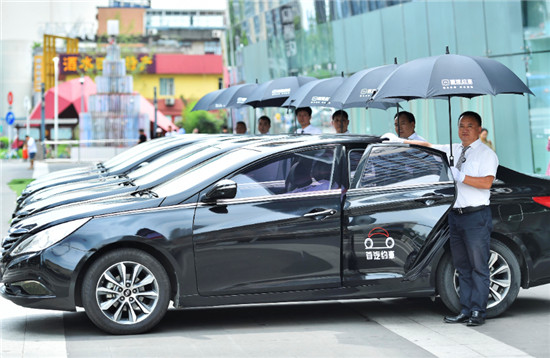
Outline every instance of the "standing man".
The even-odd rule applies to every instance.
[[[171,126],[169,126],[169,129],[165,134],[166,137],[173,136],[177,134],[176,130]]]
[[[482,129],[482,121],[478,112],[466,111],[459,116],[459,136],[461,143],[453,144],[453,153],[461,153],[455,167],[450,167],[457,186],[457,198],[451,211],[448,216],[448,220],[450,231],[450,245],[453,262],[459,274],[461,312],[456,316],[444,316],[444,323],[465,323],[469,326],[476,326],[484,324],[490,284],[490,274],[488,262],[490,255],[490,236],[492,229],[492,214],[489,206],[490,200],[490,191],[499,163],[495,152],[479,140]],[[433,145],[427,142],[412,140],[404,140],[392,134],[387,134],[382,137],[396,137],[389,140],[412,144],[421,145],[438,149],[450,154],[450,145]]]
[[[144,129],[139,129],[139,139],[138,144],[140,144],[146,142],[147,138],[145,134],[145,133]]]
[[[410,112],[405,111],[401,111],[394,116],[394,120],[395,130],[396,134],[401,138],[410,140],[427,141],[415,132],[415,119],[414,115]]]
[[[27,135],[26,135],[25,139],[26,141],[28,154],[30,162],[30,166],[29,169],[34,169],[34,160],[37,150],[37,146],[34,138]]]
[[[332,125],[337,133],[340,134],[346,134],[350,133],[348,129],[349,123],[349,118],[347,112],[343,110],[338,110],[333,113],[332,118]]]
[[[261,134],[268,134],[269,131],[271,126],[271,122],[269,117],[264,115],[259,118],[258,126],[258,130],[260,133]]]
[[[302,128],[297,128],[295,133],[306,134],[321,134],[322,132],[320,129],[310,124],[312,112],[312,109],[309,107],[302,107],[296,109],[295,114],[298,122]]]

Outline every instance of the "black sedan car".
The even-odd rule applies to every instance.
[[[3,242],[0,266],[3,297],[25,307],[72,310],[82,305],[91,320],[104,331],[116,334],[140,333],[151,329],[162,319],[171,300],[176,308],[212,307],[220,305],[391,297],[432,297],[438,295],[451,310],[459,311],[458,284],[449,254],[446,216],[455,199],[455,186],[445,155],[437,150],[401,144],[383,143],[376,137],[334,136],[291,136],[285,139],[242,147],[205,161],[147,194],[79,205],[68,205],[34,215],[12,226]],[[546,223],[550,220],[550,181],[527,176],[500,166],[492,193],[493,230],[491,249],[491,291],[487,315],[496,317],[514,302],[520,287],[526,288],[550,282],[550,240]]]

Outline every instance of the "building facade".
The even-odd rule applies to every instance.
[[[470,99],[452,98],[453,142],[458,141],[456,122],[460,113],[468,109],[480,112],[502,165],[527,173],[544,174],[550,159],[550,153],[546,149],[550,133],[550,1],[490,0],[409,1],[313,0],[290,1],[244,0],[229,0],[228,60],[232,83],[263,82],[273,78],[291,75],[305,75],[323,78],[343,74],[348,76],[362,69],[398,62],[402,63],[418,58],[444,54],[447,45],[453,54],[488,57],[503,63],[518,75],[534,92],[535,96],[500,95],[495,97],[483,96]],[[416,115],[416,131],[433,143],[449,143],[448,105],[444,100],[413,100],[400,105]],[[349,109],[351,133],[377,135],[393,131],[393,110]],[[272,116],[279,131],[285,131],[289,129],[288,115],[284,109],[264,109],[264,113]],[[314,108],[313,123],[330,132],[330,114],[334,109]]]

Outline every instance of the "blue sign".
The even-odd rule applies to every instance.
[[[15,120],[15,116],[14,116],[13,112],[9,111],[6,116],[5,118],[8,125],[12,125],[13,124]]]

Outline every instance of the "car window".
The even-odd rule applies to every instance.
[[[243,198],[305,192],[326,190],[338,188],[339,184],[334,181],[334,148],[299,152],[285,155],[250,167],[230,178],[237,183],[237,193],[236,198]]]
[[[371,151],[363,168],[359,178],[354,181],[354,188],[363,188],[397,186],[416,184],[423,184],[436,183],[442,181],[450,181],[450,173],[446,164],[439,156],[416,148],[408,147],[398,147],[385,146],[381,147],[374,147]]]
[[[349,173],[350,183],[353,178],[355,174],[355,172],[362,157],[364,153],[364,149],[353,149],[348,152],[348,163]]]

